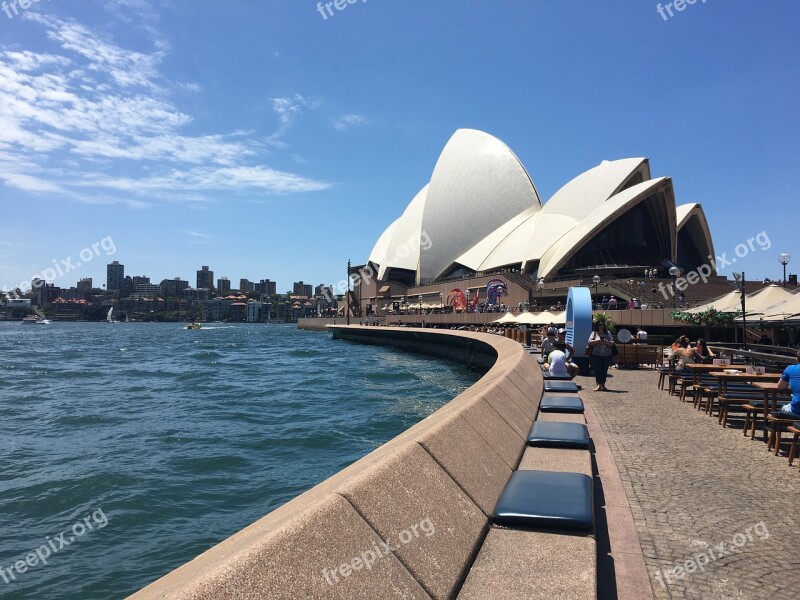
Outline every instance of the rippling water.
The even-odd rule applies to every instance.
[[[0,322],[0,343],[4,349],[0,371],[0,534],[0,597],[19,598],[118,598],[132,593],[368,453],[452,399],[479,377],[456,365],[387,349],[331,340],[328,334],[296,330],[295,326],[211,325],[199,331],[186,331],[178,324],[55,323],[49,326],[30,326]],[[7,569],[50,541],[46,566],[36,557],[25,573]]]

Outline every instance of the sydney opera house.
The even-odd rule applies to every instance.
[[[501,140],[481,131],[461,129],[452,136],[439,157],[428,184],[419,191],[399,217],[387,227],[374,246],[367,263],[353,269],[366,275],[352,296],[355,303],[379,310],[402,298],[432,306],[445,304],[452,287],[474,291],[473,296],[486,289],[486,281],[501,276],[508,282],[508,304],[536,301],[537,291],[552,282],[591,282],[596,279],[627,281],[654,270],[659,278],[670,278],[670,269],[687,272],[707,263],[714,250],[709,228],[700,203],[677,204],[671,177],[652,178],[647,158],[628,158],[603,162],[568,182],[544,203],[530,176],[515,154]]]

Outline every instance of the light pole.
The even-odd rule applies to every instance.
[[[422,314],[422,305],[423,297],[424,296],[420,295],[418,297],[420,314]]]
[[[350,280],[351,262],[352,261],[348,260],[347,267],[347,294],[346,301],[347,321],[347,325],[350,326]]]
[[[791,257],[788,253],[784,252],[779,255],[778,259],[780,264],[782,264],[783,268],[783,286],[785,290],[787,282],[786,273],[786,268],[791,259]]]
[[[733,274],[735,278],[740,291],[740,295],[742,310],[743,341],[745,351],[748,350],[747,342],[746,323],[746,301],[745,278],[745,272],[739,273],[734,272]]]
[[[673,298],[673,307],[676,307],[675,301],[676,289],[675,291],[676,280],[681,270],[676,266],[671,266],[668,273],[672,276],[673,280],[672,292]]]
[[[595,275],[592,280],[594,284],[595,288],[595,298],[596,304],[600,304],[597,300],[598,296],[598,286],[601,280],[601,278],[599,275]]]
[[[469,312],[470,304],[470,290],[467,288],[465,292],[466,302],[467,306],[465,307],[464,312],[467,313]]]
[[[542,309],[543,291],[545,282],[544,278],[540,278],[537,283],[537,287],[540,293],[540,298],[539,307],[541,311]]]
[[[444,312],[443,311],[443,293],[441,292],[439,293],[440,299],[440,311]]]

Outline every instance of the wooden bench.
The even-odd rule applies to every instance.
[[[663,347],[658,345],[634,344],[617,344],[620,353],[613,360],[614,364],[621,368],[636,368],[647,365],[654,368],[663,364]]]

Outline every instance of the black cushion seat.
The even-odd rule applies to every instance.
[[[577,384],[572,381],[562,381],[544,380],[544,392],[573,392],[577,393],[579,389]]]
[[[541,412],[568,413],[584,413],[584,405],[581,399],[575,396],[543,396],[539,407]]]
[[[589,438],[587,426],[579,423],[563,422],[535,421],[527,440],[529,446],[555,448],[589,449]]]
[[[548,374],[550,373],[546,371],[544,376],[544,380],[553,381],[570,381],[573,379],[569,375],[561,376]]]
[[[502,526],[524,528],[562,529],[590,531],[593,527],[593,490],[591,477],[580,473],[566,473],[530,470],[514,471],[497,505],[493,517],[495,523]]]

